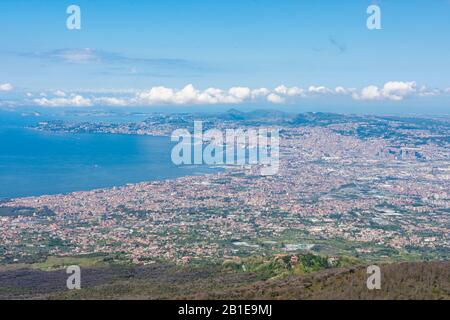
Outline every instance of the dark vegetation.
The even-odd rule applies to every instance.
[[[265,299],[446,299],[450,299],[450,262],[409,262],[380,265],[382,275],[381,290],[368,290],[366,286],[367,277],[365,265],[355,265],[356,261],[349,258],[333,260],[307,253],[298,255],[280,255],[270,258],[257,257],[225,261],[221,264],[211,264],[179,266],[161,263],[144,266],[109,264],[93,264],[86,260],[82,270],[81,280],[82,290],[66,290],[67,275],[64,268],[48,271],[26,268],[3,269],[0,273],[0,299]],[[49,261],[39,267],[51,265]],[[59,257],[54,259],[60,263]],[[69,259],[65,263],[74,262]]]
[[[368,290],[366,284],[367,279],[366,266],[331,269],[301,276],[290,276],[286,278],[273,281],[265,281],[243,286],[236,290],[217,291],[197,295],[195,298],[206,299],[326,299],[413,299],[450,299],[450,262],[407,262],[403,263],[380,265],[382,277],[380,290]]]
[[[23,216],[34,216],[32,215],[43,217],[49,216],[53,216],[56,214],[48,208],[46,207],[39,209],[28,207],[9,207],[5,206],[7,207],[0,207],[0,217],[3,216],[10,216],[14,217]]]

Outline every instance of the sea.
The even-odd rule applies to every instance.
[[[192,175],[199,175],[217,171],[217,168],[212,168],[205,166],[177,166],[172,163],[170,155],[174,143],[170,141],[170,137],[160,137],[137,135],[99,134],[84,134],[44,132],[29,128],[40,121],[55,120],[47,117],[0,112],[0,201],[20,197],[60,194],[64,193],[125,185],[131,183],[168,179]],[[105,121],[113,121],[117,119],[99,119]],[[121,121],[128,120],[121,117]],[[134,121],[138,119],[127,119]]]

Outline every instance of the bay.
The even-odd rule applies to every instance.
[[[179,167],[173,164],[170,157],[173,144],[168,137],[157,137],[137,135],[99,134],[82,134],[43,132],[21,126],[8,125],[2,124],[0,128],[0,199],[65,193],[124,185],[130,183],[176,178],[182,176],[202,174],[216,171],[217,169],[200,166]]]

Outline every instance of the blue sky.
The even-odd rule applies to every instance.
[[[245,103],[325,105],[329,104],[388,105],[425,105],[450,107],[450,0],[442,0],[315,1],[287,0],[203,0],[103,1],[97,0],[83,1],[1,0],[0,6],[0,105],[76,106],[113,105],[153,105],[240,104]],[[73,3],[81,8],[81,30],[67,30],[66,25],[66,8]],[[367,7],[374,2],[381,8],[382,30],[367,30]]]

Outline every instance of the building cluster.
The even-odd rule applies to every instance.
[[[238,167],[212,174],[128,185],[106,189],[77,192],[70,194],[13,199],[0,206],[14,208],[24,207],[50,210],[54,215],[12,215],[0,216],[0,241],[1,259],[19,261],[40,253],[51,255],[71,255],[95,253],[110,254],[140,263],[151,263],[156,260],[166,260],[182,263],[195,259],[220,259],[246,255],[270,254],[299,250],[315,250],[333,255],[345,254],[363,257],[410,254],[438,258],[448,258],[450,246],[450,149],[429,143],[413,150],[408,149],[408,156],[395,156],[393,149],[404,150],[402,145],[393,145],[394,141],[377,137],[365,139],[352,135],[340,134],[335,129],[321,126],[282,127],[281,149],[279,174],[272,176],[261,176],[256,166]],[[421,156],[413,156],[417,151]]]

